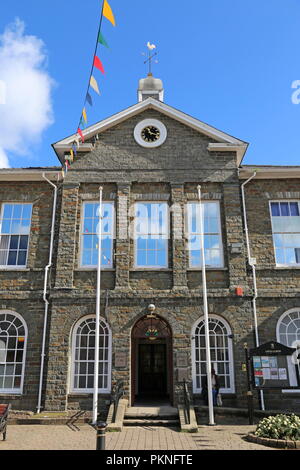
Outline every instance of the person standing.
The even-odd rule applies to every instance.
[[[219,391],[220,387],[219,383],[219,379],[215,372],[214,368],[212,368],[211,371],[212,390],[213,400],[213,405],[217,407],[217,398]],[[207,380],[207,376],[205,376],[203,380],[202,392],[202,396],[204,400],[206,405],[208,405],[208,393]]]

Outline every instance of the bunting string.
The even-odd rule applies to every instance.
[[[77,129],[75,138],[70,151],[70,154],[65,156],[65,167],[62,171],[63,178],[70,168],[72,162],[75,161],[80,144],[86,142],[82,131],[88,126],[88,113],[87,104],[91,107],[93,107],[94,103],[91,92],[91,88],[96,94],[101,95],[99,84],[95,76],[95,70],[100,71],[104,76],[105,72],[104,66],[97,52],[99,44],[109,49],[109,46],[105,38],[102,33],[102,28],[103,18],[107,19],[113,26],[116,26],[115,16],[110,5],[107,0],[103,0],[99,27],[94,55],[87,90],[85,97],[84,104]]]

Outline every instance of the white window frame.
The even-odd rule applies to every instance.
[[[229,374],[231,386],[230,388],[220,388],[220,393],[225,394],[230,394],[235,393],[235,386],[234,365],[232,337],[231,339],[230,335],[232,335],[232,331],[230,325],[224,318],[217,315],[209,315],[209,320],[216,320],[222,323],[227,330],[228,348],[228,361],[223,361],[224,363],[228,362],[229,366]],[[192,339],[191,344],[192,370],[192,375],[193,393],[198,394],[202,393],[202,388],[197,388],[196,362],[196,343],[195,339],[196,335],[196,330],[201,322],[204,322],[204,316],[197,319],[193,326],[191,334]],[[214,365],[221,361],[215,361],[211,360],[211,363]],[[216,369],[217,376],[218,374]]]
[[[71,336],[71,362],[69,382],[69,392],[73,394],[79,395],[86,394],[94,392],[94,388],[89,388],[83,389],[74,387],[75,369],[75,362],[76,342],[77,330],[80,325],[87,320],[91,319],[96,320],[96,315],[86,315],[77,321],[73,326]],[[108,361],[98,361],[101,362],[107,362],[108,366],[107,383],[107,388],[98,389],[98,394],[106,394],[111,393],[112,366],[112,332],[110,327],[108,323],[101,317],[100,322],[104,324],[108,331]],[[89,362],[94,363],[94,358]],[[84,362],[88,363],[88,360]]]
[[[162,266],[142,265],[137,265],[137,239],[140,234],[137,233],[136,226],[139,219],[134,215],[134,268],[138,270],[159,270],[168,269],[169,265],[169,250],[170,228],[170,209],[169,204],[165,201],[134,201],[134,214],[136,214],[136,209],[138,204],[155,204],[160,205],[164,204],[166,207],[166,236],[165,241],[166,239],[166,264]],[[152,236],[148,232],[148,236]]]
[[[79,251],[79,258],[78,267],[83,270],[93,270],[97,269],[98,265],[85,265],[82,263],[83,255],[83,245],[84,231],[83,233],[84,226],[84,222],[85,204],[98,204],[99,206],[99,201],[95,200],[89,200],[87,201],[83,201],[81,207],[81,217],[80,228]],[[101,265],[101,270],[109,270],[114,269],[115,265],[114,254],[114,245],[116,229],[116,218],[115,203],[111,200],[107,201],[102,201],[102,205],[107,204],[112,204],[113,214],[112,240],[111,259],[111,265]],[[101,224],[101,230],[102,228],[102,222]]]
[[[28,241],[26,253],[26,257],[25,264],[23,265],[10,265],[6,264],[4,265],[0,265],[0,270],[21,270],[26,268],[28,260],[30,243],[31,232],[32,220],[33,207],[33,203],[22,202],[18,201],[6,201],[1,203],[0,229],[2,224],[4,213],[5,204],[6,205],[26,205],[31,206],[30,223],[29,230],[28,234],[25,235],[28,236]],[[1,236],[21,236],[26,234],[14,233],[1,233],[1,230],[0,231],[0,238],[1,240]],[[17,253],[20,252],[18,248]],[[8,255],[9,253],[9,248],[8,250]]]
[[[276,329],[276,337],[278,342],[282,344],[284,344],[289,347],[294,347],[289,344],[286,344],[286,342],[282,343],[281,338],[280,327],[284,318],[293,313],[299,312],[299,319],[300,317],[300,306],[298,309],[297,307],[288,310],[283,313],[279,318],[277,322]],[[291,360],[288,360],[289,377],[293,377],[295,381],[296,379],[295,364],[293,364]],[[299,389],[284,389],[286,390],[282,390],[282,393],[299,393]],[[298,365],[299,369],[299,375],[300,373],[300,364]],[[300,341],[300,331],[299,333],[299,343]]]
[[[221,261],[219,265],[209,265],[205,263],[206,268],[211,269],[224,269],[224,253],[222,232],[221,215],[221,210],[220,201],[216,200],[202,200],[201,204],[203,210],[204,205],[212,203],[217,204],[218,210],[218,223],[219,233],[218,233],[220,248],[220,261]],[[191,263],[191,259],[189,245],[189,237],[194,234],[189,231],[189,206],[193,205],[197,205],[200,210],[198,201],[189,201],[186,203],[185,220],[185,237],[187,241],[188,269],[193,270],[201,270],[201,264],[192,266]],[[204,233],[204,235],[216,235],[214,232],[214,234]],[[204,221],[204,211],[202,211],[203,217],[203,223]],[[204,231],[204,222],[202,225]],[[201,235],[200,233],[196,235]]]
[[[22,366],[21,381],[19,389],[0,389],[0,396],[3,395],[18,395],[18,396],[23,394],[24,380],[25,376],[26,356],[27,351],[28,331],[27,325],[24,319],[21,315],[14,311],[6,310],[0,310],[0,315],[7,314],[11,315],[17,318],[22,324],[24,328],[25,336],[22,361]]]
[[[281,234],[281,232],[274,232],[273,225],[273,219],[272,210],[271,204],[274,203],[280,203],[284,202],[291,203],[297,203],[298,205],[299,213],[300,215],[300,202],[299,200],[291,199],[286,200],[282,199],[277,199],[279,200],[273,200],[269,201],[269,210],[271,222],[272,232],[272,237],[273,249],[276,267],[283,267],[300,268],[300,263],[287,263],[281,264],[283,263],[277,263],[276,254],[276,249],[275,245],[274,234]],[[282,232],[282,234],[297,234],[298,232]],[[299,236],[300,236],[300,230],[299,232]],[[299,214],[299,218],[300,220],[300,216]]]

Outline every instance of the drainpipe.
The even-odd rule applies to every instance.
[[[48,278],[49,270],[52,265],[53,246],[54,238],[55,220],[56,214],[57,192],[57,186],[53,184],[50,180],[46,178],[45,173],[42,174],[43,179],[49,183],[54,189],[53,207],[52,214],[52,220],[50,241],[49,258],[48,264],[45,269],[44,283],[43,296],[43,300],[45,304],[44,317],[43,337],[42,342],[41,363],[40,372],[39,393],[38,398],[37,413],[40,413],[41,407],[42,390],[43,380],[44,367],[45,349],[47,326],[48,313],[49,303],[47,297],[47,292]]]
[[[253,285],[254,295],[252,299],[253,313],[254,323],[255,343],[257,348],[259,345],[258,326],[257,319],[257,315],[256,300],[258,296],[257,287],[256,275],[255,260],[251,256],[249,237],[249,233],[248,229],[246,208],[245,199],[244,186],[248,183],[256,176],[257,172],[253,172],[255,173],[241,185],[242,199],[244,220],[246,240],[247,252],[248,264],[252,267]],[[260,390],[261,406],[262,410],[265,410],[263,390]]]

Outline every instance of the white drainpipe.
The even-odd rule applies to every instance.
[[[52,220],[50,241],[49,258],[48,264],[45,269],[44,284],[43,294],[43,298],[45,305],[44,318],[43,337],[42,342],[41,363],[40,372],[39,393],[38,398],[37,413],[40,413],[41,407],[42,390],[43,382],[44,364],[45,352],[45,348],[47,328],[48,312],[49,303],[47,297],[47,292],[48,278],[49,270],[52,265],[53,246],[55,225],[56,210],[57,196],[57,186],[50,181],[50,180],[46,178],[45,173],[43,173],[42,176],[54,189],[53,207],[52,214]]]
[[[256,176],[256,171],[252,176],[241,185],[242,199],[244,220],[246,240],[248,262],[252,269],[254,295],[252,299],[254,325],[255,339],[256,347],[260,346],[259,345],[258,326],[257,317],[256,300],[258,296],[257,288],[256,275],[255,260],[251,256],[249,237],[249,233],[248,229],[246,208],[245,199],[244,189],[245,185],[249,182]],[[265,410],[263,390],[260,390],[261,406],[262,410]]]

